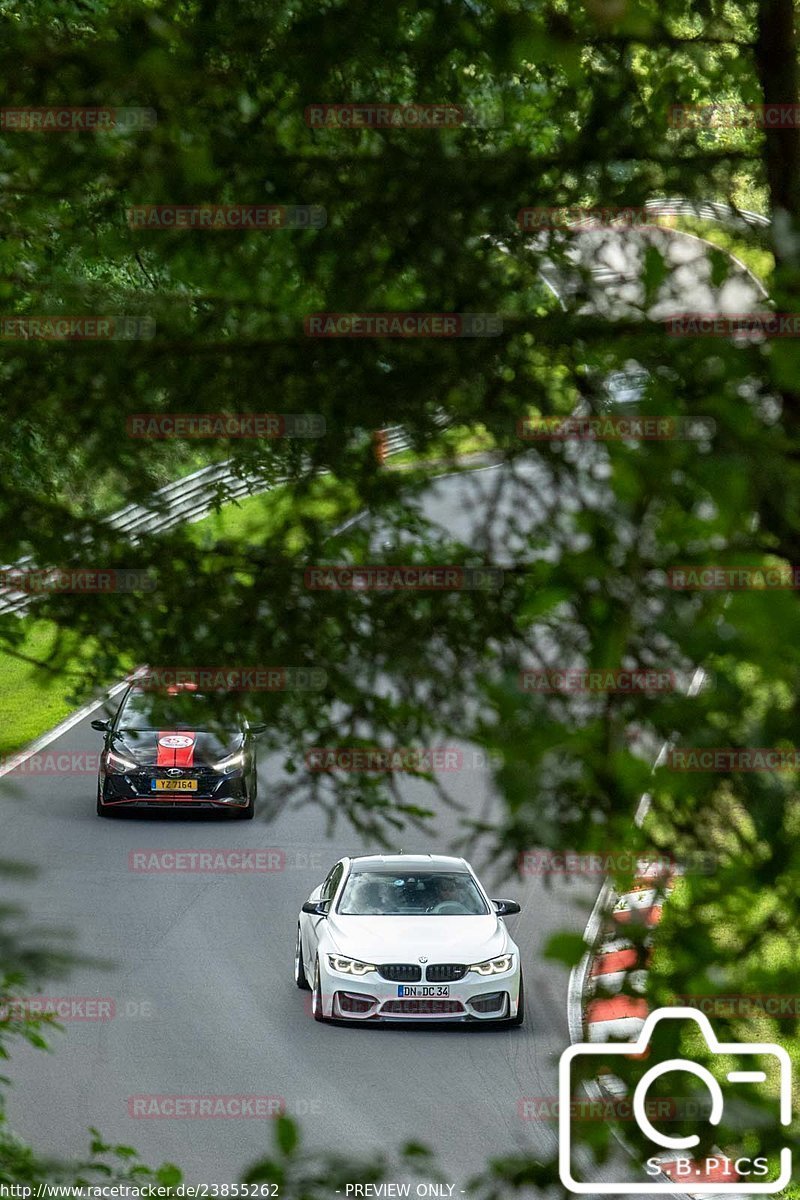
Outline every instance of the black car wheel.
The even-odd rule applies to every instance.
[[[97,815],[101,817],[108,818],[116,815],[112,807],[102,804],[100,787],[98,782],[96,806]]]
[[[251,795],[246,806],[239,808],[233,809],[236,819],[243,820],[248,820],[253,819],[255,810],[255,799],[253,795]]]
[[[306,976],[303,959],[301,934],[299,922],[298,923],[294,963],[294,976],[296,985],[300,990],[310,991],[311,989]]]

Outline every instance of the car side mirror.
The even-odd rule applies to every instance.
[[[249,731],[252,736],[258,736],[267,731],[267,723],[257,723],[249,726]]]
[[[328,915],[328,910],[330,901],[307,901],[302,906],[302,912],[306,913],[310,915],[315,915],[324,917]]]
[[[521,907],[519,903],[515,901],[506,899],[494,899],[492,902],[495,907],[498,916],[505,916],[515,914],[521,912]]]
[[[91,721],[91,727],[100,732],[108,732],[111,728],[111,721],[97,719]]]

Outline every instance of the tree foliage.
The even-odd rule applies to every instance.
[[[789,0],[739,4],[710,0],[391,4],[184,0],[126,0],[122,3],[4,0],[0,8],[5,105],[146,106],[158,115],[153,129],[90,134],[5,131],[0,144],[0,290],[8,316],[125,314],[155,321],[153,338],[99,342],[6,340],[0,359],[5,426],[13,432],[0,445],[2,561],[31,555],[37,564],[147,566],[157,588],[143,595],[45,598],[38,610],[101,645],[84,689],[105,685],[133,657],[153,665],[322,666],[325,688],[254,700],[290,773],[285,798],[300,790],[379,837],[416,814],[385,777],[308,776],[303,757],[310,744],[426,745],[461,736],[494,755],[504,817],[487,832],[507,862],[533,844],[580,850],[719,847],[720,871],[685,881],[684,901],[670,905],[651,987],[677,993],[786,990],[797,967],[796,774],[649,772],[652,746],[792,746],[796,735],[800,629],[795,591],[678,592],[664,583],[674,565],[795,563],[800,515],[796,341],[673,338],[648,314],[651,300],[681,283],[656,242],[639,260],[645,302],[608,315],[587,308],[591,277],[584,271],[563,310],[540,281],[543,265],[567,273],[569,235],[533,238],[515,223],[523,206],[638,206],[660,194],[760,206],[774,218],[768,240],[777,264],[770,288],[779,311],[795,310],[798,286],[798,131],[670,125],[669,106],[797,101],[794,14]],[[102,520],[119,498],[142,503],[168,474],[225,453],[238,471],[289,472],[297,502],[259,541],[198,547],[183,529],[131,543]],[[416,483],[376,464],[369,433],[399,422],[422,448],[442,411],[460,425],[488,428],[504,461],[485,538],[461,546],[424,523]],[[612,444],[586,457],[558,443],[529,444],[517,435],[522,416],[567,414],[578,400],[597,406],[602,377],[632,358],[650,372],[645,412],[715,421],[713,438]],[[315,440],[178,446],[129,438],[125,420],[136,413],[320,413],[328,432]],[[400,552],[411,562],[503,566],[501,589],[442,593],[310,592],[303,574],[313,564],[396,562]],[[706,666],[711,683],[697,695],[602,695],[587,702],[519,689],[520,668],[580,661],[597,668]],[[321,204],[325,228],[247,232],[131,229],[125,211],[134,204]],[[309,313],[394,311],[501,314],[499,336],[451,339],[309,339],[303,327]],[[309,104],[448,102],[476,113],[475,122],[444,130],[309,128],[303,113]],[[371,517],[334,534],[303,505],[318,471],[346,483]],[[637,832],[630,816],[645,787],[653,794],[653,821]],[[507,1164],[506,1188],[523,1185],[539,1168]],[[2,618],[0,633],[12,653],[21,636],[14,618]],[[768,236],[746,227],[741,236],[761,245]],[[717,284],[731,267],[716,259]]]

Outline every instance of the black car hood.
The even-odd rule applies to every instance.
[[[120,753],[128,756],[142,766],[185,767],[212,765],[224,757],[237,751],[244,744],[244,735],[241,731],[171,730],[122,729],[113,739],[112,747]]]

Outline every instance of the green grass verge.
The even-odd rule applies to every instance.
[[[285,530],[284,549],[287,553],[301,553],[305,540],[302,527],[303,520],[323,522],[331,528],[353,516],[361,508],[356,490],[346,482],[327,475],[320,475],[311,482],[307,494],[299,500],[291,485],[276,485],[270,491],[232,502],[187,527],[187,535],[197,546],[207,547],[219,540],[228,540],[243,544],[256,544]],[[451,462],[457,467],[460,457],[495,448],[496,442],[483,426],[472,428],[460,426],[445,430],[431,441],[423,453],[411,449],[392,456],[387,460],[389,466],[420,467]]]
[[[83,665],[91,661],[94,647],[68,630],[60,629],[54,622],[29,616],[7,619],[16,620],[23,635],[13,653],[4,639],[0,657],[0,754],[7,755],[23,746],[68,716],[80,702],[78,691]],[[36,665],[49,660],[56,650],[58,654],[59,671]]]
[[[320,521],[332,527],[356,513],[360,507],[356,490],[345,482],[328,475],[320,475],[311,482],[306,494],[300,500],[290,484],[274,486],[270,491],[232,502],[187,527],[186,532],[191,541],[202,548],[221,540],[228,540],[245,545],[259,543],[284,531],[284,549],[288,554],[302,551],[305,539],[302,526],[305,520]]]

